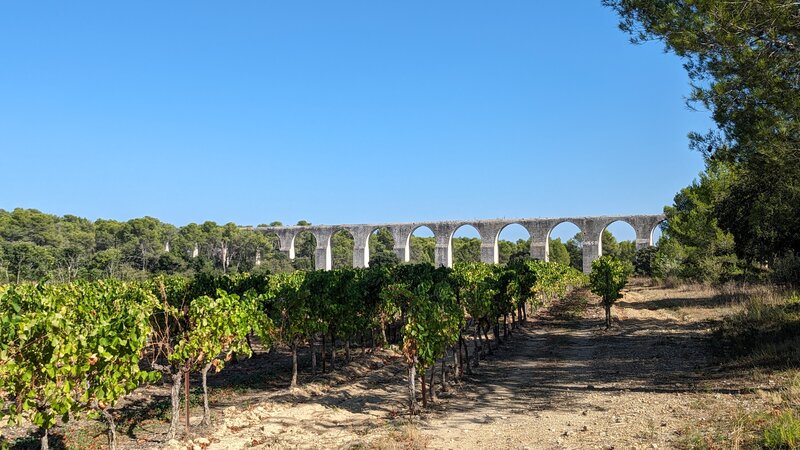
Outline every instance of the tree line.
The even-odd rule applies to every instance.
[[[11,211],[0,210],[0,283],[34,281],[46,278],[58,282],[107,279],[142,280],[158,274],[179,274],[188,275],[205,272],[232,273],[284,273],[299,270],[314,270],[314,236],[307,232],[300,233],[295,239],[295,260],[279,250],[278,237],[242,228],[232,223],[221,225],[211,221],[178,227],[149,217],[120,221],[101,219],[94,221],[72,215],[57,216],[30,209],[17,208]],[[550,260],[582,270],[582,232],[563,243],[560,239],[550,239]],[[338,232],[331,237],[332,268],[352,267],[354,239],[347,232]],[[379,228],[369,239],[371,262],[396,261],[392,234],[385,228]],[[480,261],[480,238],[456,237],[452,240],[454,261],[475,262]],[[618,242],[607,229],[603,234],[603,252],[633,264],[636,252],[634,242],[628,241]],[[435,238],[412,236],[410,242],[410,261],[417,263],[434,263]],[[530,239],[499,240],[500,264],[530,254]],[[296,225],[311,225],[306,221],[299,221]],[[281,226],[281,222],[271,222],[270,226]]]

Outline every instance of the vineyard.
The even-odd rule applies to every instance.
[[[202,381],[204,414],[202,424],[211,425],[207,380],[208,371],[221,371],[230,359],[250,357],[255,341],[264,348],[289,348],[293,357],[290,389],[298,384],[298,350],[304,347],[310,351],[312,373],[336,370],[337,349],[349,361],[352,348],[388,347],[401,353],[407,369],[408,413],[417,414],[435,394],[434,384],[446,384],[448,376],[458,378],[480,364],[482,353],[509,337],[534,307],[586,282],[585,276],[572,268],[550,262],[514,260],[503,266],[469,262],[450,269],[423,264],[378,266],[365,269],[345,269],[266,275],[234,275],[160,276],[144,282],[126,283],[113,280],[64,284],[19,284],[0,287],[0,416],[6,426],[32,424],[40,429],[42,448],[48,448],[48,433],[57,423],[85,417],[102,419],[107,424],[109,448],[117,448],[115,406],[138,387],[152,382],[170,385],[171,419],[166,439],[177,436],[181,419],[181,394],[187,396],[189,375],[198,373]]]

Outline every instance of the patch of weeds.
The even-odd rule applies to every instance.
[[[800,449],[800,418],[793,411],[788,410],[775,417],[764,429],[763,446],[769,449],[786,449],[793,450]]]
[[[758,448],[800,450],[800,379],[800,372],[790,371],[782,373],[773,373],[772,377],[781,388],[773,390],[757,390],[751,393],[760,399],[762,406],[757,411],[739,411],[733,415],[725,414],[720,411],[709,421],[698,421],[683,431],[678,447],[686,449]]]
[[[108,441],[105,426],[97,422],[93,422],[84,426],[78,426],[70,427],[64,434],[64,440],[65,448],[69,450],[97,450],[106,448]]]
[[[646,427],[646,429],[641,431],[637,433],[636,437],[642,440],[650,441],[655,439],[658,435],[657,431],[657,427],[655,421],[652,417],[648,417]]]
[[[794,371],[796,372],[791,373],[787,380],[783,389],[783,396],[785,400],[791,404],[800,405],[800,372]]]
[[[705,411],[709,408],[709,404],[708,403],[704,398],[698,397],[693,399],[689,402],[688,406],[693,410]]]
[[[726,448],[734,448],[730,443],[729,434],[717,429],[692,429],[685,433],[681,439],[677,443],[677,448],[689,450],[714,450]]]
[[[202,387],[198,388],[192,388],[189,393],[189,403],[190,407],[199,407],[203,405],[203,398]],[[185,398],[181,396],[181,408],[185,408]]]
[[[429,438],[423,436],[417,427],[412,423],[401,423],[399,424],[394,424],[386,436],[371,443],[368,447],[375,449],[398,450],[424,450],[428,448]]]
[[[753,448],[758,448],[759,435],[760,431],[759,424],[760,417],[746,412],[742,409],[732,410],[725,409],[723,405],[707,401],[707,399],[697,398],[690,406],[696,413],[691,423],[678,433],[680,437],[676,443],[676,448],[696,450],[707,450]]]
[[[742,311],[725,318],[715,332],[714,349],[718,356],[735,365],[751,367],[794,367],[800,365],[800,296],[796,293],[785,297],[764,296],[754,297],[749,300]]]
[[[682,435],[676,446],[681,449],[692,450],[706,450],[710,449],[709,443],[703,433],[698,430],[692,430]]]

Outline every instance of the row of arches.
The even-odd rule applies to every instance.
[[[547,219],[519,222],[482,221],[470,223],[437,222],[429,224],[365,225],[302,227],[266,227],[259,230],[271,236],[276,248],[288,254],[290,259],[307,258],[309,268],[326,269],[354,266],[359,267],[367,266],[376,258],[397,257],[400,261],[423,262],[449,266],[459,261],[505,262],[515,254],[526,254],[539,259],[555,258],[563,263],[565,257],[574,265],[585,270],[594,258],[608,252],[631,251],[656,242],[660,236],[660,224],[663,216],[630,216],[633,220],[602,218],[572,220]]]

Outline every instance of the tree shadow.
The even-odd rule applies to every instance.
[[[467,400],[445,405],[448,412],[458,411],[470,413],[458,417],[469,417],[468,421],[478,423],[486,420],[481,414],[493,414],[499,404],[510,411],[532,413],[543,410],[604,410],[600,406],[586,402],[583,393],[602,392],[615,396],[630,392],[654,394],[698,393],[739,394],[750,390],[734,382],[735,374],[723,370],[710,356],[710,336],[707,322],[685,322],[667,319],[626,319],[608,331],[603,330],[601,319],[587,319],[570,323],[550,318],[528,323],[506,348],[497,352],[477,369],[474,376],[468,377],[460,395]]]
[[[41,447],[41,433],[37,432],[36,434],[24,437],[11,442],[8,448],[10,450],[39,450]],[[59,433],[51,433],[48,437],[49,447],[52,450],[68,450],[69,448],[64,438],[64,436]],[[0,448],[4,448],[2,439],[0,441]]]
[[[734,305],[741,302],[724,295],[717,295],[710,297],[692,297],[670,298],[637,302],[629,301],[619,301],[614,304],[619,307],[640,310],[680,309],[681,308],[705,308],[710,309]]]
[[[308,403],[316,403],[324,406],[340,408],[355,413],[364,413],[370,411],[380,411],[391,413],[393,409],[386,399],[397,392],[396,382],[403,386],[403,376],[396,373],[405,370],[397,364],[399,356],[384,352],[380,354],[372,353],[361,354],[360,350],[354,346],[354,354],[350,363],[345,363],[342,359],[335,370],[311,375],[310,353],[308,349],[299,353],[299,367],[300,375],[299,392],[289,391],[291,368],[291,355],[287,352],[281,351],[243,361],[231,372],[213,382],[223,388],[238,390],[239,393],[252,392],[260,397],[266,389],[269,402],[289,404]],[[241,398],[230,397],[213,402],[215,409],[241,405]],[[326,389],[323,393],[311,393],[303,392],[303,388],[312,382]],[[334,388],[344,385],[363,389],[363,394],[355,395]],[[213,385],[209,377],[209,386]]]
[[[567,320],[548,316],[523,324],[508,341],[496,347],[491,355],[482,357],[481,365],[473,369],[473,375],[464,377],[459,386],[450,386],[449,392],[437,395],[466,401],[432,403],[425,412],[432,413],[445,410],[470,412],[470,421],[478,423],[488,420],[484,415],[496,411],[498,402],[510,411],[534,412],[546,409],[603,409],[581,401],[581,393],[596,392],[620,395],[626,392],[666,394],[703,392],[725,394],[739,394],[747,389],[723,383],[733,375],[722,371],[710,357],[709,322],[689,322],[663,318],[628,319],[616,322],[612,330],[604,331],[601,319]],[[346,381],[357,386],[356,393],[334,389],[310,398],[301,398],[290,392],[272,395],[269,401],[289,404],[308,402],[344,409],[353,413],[372,413],[381,412],[395,415],[402,412],[406,405],[405,366],[398,361],[361,377]]]
[[[136,441],[143,440],[153,442],[156,439],[148,439],[143,436],[151,436],[160,434],[160,430],[159,423],[168,423],[170,415],[170,410],[171,406],[169,397],[165,396],[155,396],[147,400],[141,399],[129,400],[123,408],[117,410],[115,415],[118,431],[122,433],[131,439]],[[146,424],[152,424],[150,428]]]

